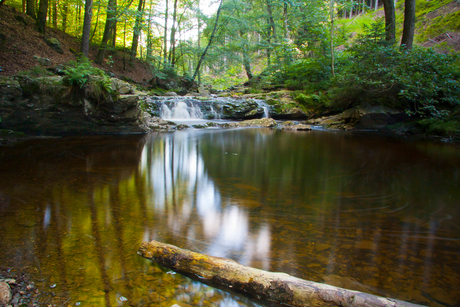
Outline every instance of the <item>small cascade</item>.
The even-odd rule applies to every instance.
[[[148,107],[147,111],[152,115],[161,117],[163,119],[179,122],[181,121],[190,122],[215,120],[219,121],[224,120],[242,120],[250,118],[268,118],[275,114],[269,114],[272,110],[270,105],[266,104],[265,100],[257,99],[245,99],[229,97],[206,97],[176,96],[172,97],[166,96],[152,96],[146,99]]]
[[[269,110],[267,106],[263,106],[262,109],[263,107],[264,113],[263,118],[269,118]]]
[[[167,100],[163,100],[160,110],[160,117],[163,119],[202,119],[203,115],[199,106],[195,105],[193,102],[189,102],[189,104],[184,100],[175,99],[171,101]]]
[[[259,107],[263,109],[263,118],[270,118],[270,114],[268,105],[263,100],[255,99],[257,100],[253,100],[258,104]]]
[[[221,119],[221,114],[216,111],[211,105],[210,107],[210,112],[211,116],[215,119]]]

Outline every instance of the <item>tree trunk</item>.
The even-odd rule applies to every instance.
[[[249,52],[248,41],[248,34],[243,32],[244,31],[240,31],[240,36],[243,41],[243,47],[241,51],[242,52],[243,60],[243,64],[249,81],[253,78],[253,74],[251,70],[251,64]]]
[[[267,41],[268,45],[267,50],[267,66],[271,67],[271,39],[273,38],[276,44],[276,29],[273,17],[271,5],[270,0],[266,0],[268,16],[268,21],[269,25],[268,30],[268,35]]]
[[[48,7],[48,0],[40,0],[39,6],[39,10],[37,16],[37,21],[36,23],[38,32],[44,34],[45,32],[46,19],[47,15]]]
[[[330,0],[330,17],[331,21],[330,28],[330,42],[331,62],[331,68],[332,76],[335,76],[335,68],[334,49],[334,0]]]
[[[284,24],[284,36],[286,40],[290,40],[289,28],[288,23],[288,3],[286,2],[284,2],[283,10]]]
[[[195,80],[200,69],[202,63],[205,58],[207,51],[212,43],[213,39],[214,39],[217,28],[218,23],[222,6],[223,0],[221,0],[216,14],[216,18],[212,33],[211,34],[210,38],[206,47],[201,56],[199,60],[193,76],[192,79],[192,84],[194,80]]]
[[[93,0],[85,0],[85,11],[83,29],[81,47],[81,51],[84,56],[88,57],[89,55],[89,44],[91,28],[92,10],[92,8]]]
[[[143,8],[144,2],[143,0],[139,0],[139,3],[137,11],[138,15],[136,17],[134,29],[133,34],[133,38],[131,48],[131,54],[132,58],[135,58],[137,54],[138,43],[140,34],[142,18],[143,18]]]
[[[393,299],[385,298],[357,291],[340,288],[320,283],[305,280],[291,276],[287,274],[270,272],[241,265],[232,260],[195,253],[172,245],[153,241],[142,243],[138,253],[143,257],[150,259],[170,269],[206,284],[247,296],[263,303],[292,306],[339,306],[362,307],[366,306],[383,307],[410,307],[421,306]]]
[[[58,6],[58,0],[54,0],[53,5],[53,28],[56,29],[58,28],[57,24],[58,24],[57,20],[58,20],[57,16],[58,16],[57,10]]]
[[[35,10],[35,1],[33,0],[27,0],[26,3],[27,3],[26,10],[26,14],[33,18],[34,19],[36,19]]]
[[[395,9],[394,0],[383,0],[384,11],[385,17],[385,39],[388,43],[392,43],[391,44],[395,42]]]
[[[175,37],[176,31],[177,11],[177,0],[174,0],[173,9],[173,17],[171,29],[170,38],[170,47],[169,58],[169,62],[174,68],[175,60],[175,44],[176,46]]]
[[[65,0],[63,5],[62,14],[62,31],[65,32],[66,32],[67,23],[68,7],[68,0]],[[31,0],[27,0],[29,1]]]
[[[98,51],[97,57],[95,62],[98,64],[102,64],[103,61],[105,56],[105,52],[107,48],[107,44],[111,36],[115,18],[116,16],[116,0],[109,0],[107,6],[107,13],[106,22],[103,35],[102,41]]]
[[[167,53],[168,55],[167,48],[167,38],[168,20],[168,11],[169,7],[168,0],[165,0],[166,7],[165,10],[165,17],[164,34],[164,50],[163,48],[164,56],[164,64],[168,63],[167,62]]]
[[[96,34],[97,28],[98,27],[100,11],[101,3],[102,2],[98,1],[98,7],[96,17],[96,21],[92,35],[91,35],[89,40],[91,43],[93,39],[95,34]]]
[[[401,42],[401,46],[408,50],[411,50],[412,48],[414,36],[415,26],[415,10],[416,4],[415,0],[406,0],[405,2],[404,21],[403,32]]]

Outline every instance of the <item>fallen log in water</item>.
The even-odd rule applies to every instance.
[[[272,305],[297,306],[370,306],[385,307],[392,306],[396,307],[403,306],[415,307],[419,305],[393,299],[381,297],[357,291],[349,290],[328,285],[300,279],[284,273],[274,273],[241,265],[233,260],[204,255],[170,245],[154,241],[142,243],[139,252],[140,256],[153,260],[163,266],[212,286],[229,290]]]

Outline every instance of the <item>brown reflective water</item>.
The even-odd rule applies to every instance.
[[[253,306],[248,300],[205,286],[157,266],[135,254],[142,241],[157,240],[211,255],[231,258],[243,264],[271,271],[282,271],[298,277],[423,304],[453,306],[460,305],[460,150],[456,146],[423,142],[411,142],[374,136],[322,131],[300,132],[285,132],[266,129],[242,129],[236,130],[185,131],[172,133],[110,137],[71,138],[54,140],[37,140],[9,148],[0,148],[0,265],[24,269],[34,274],[39,287],[52,291],[69,305],[100,306]]]

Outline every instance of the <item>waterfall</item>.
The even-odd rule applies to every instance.
[[[264,100],[257,99],[253,100],[258,104],[259,107],[263,109],[263,118],[268,118],[270,117],[269,108],[267,104],[266,104]]]
[[[190,102],[190,107],[185,100],[174,99],[168,106],[168,100],[163,101],[160,110],[160,117],[163,119],[200,119],[204,117],[199,106],[196,105],[192,102]]]
[[[213,117],[213,118],[217,119],[221,119],[221,114],[217,113],[217,112],[211,105],[210,107],[210,112]]]
[[[269,110],[267,106],[262,106],[262,107],[264,111],[263,119],[264,118],[269,118]]]

